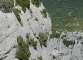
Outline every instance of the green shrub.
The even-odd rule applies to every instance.
[[[56,56],[52,55],[54,60],[55,58],[56,60]]]
[[[52,31],[52,35],[51,33],[50,38],[55,38],[56,33],[55,32],[53,33]]]
[[[58,38],[60,38],[61,33],[56,33],[55,37]]]
[[[35,40],[31,38],[29,41],[29,43],[32,47],[33,46],[34,49],[37,49],[37,43],[39,42],[35,41],[33,41]]]
[[[21,21],[20,14],[19,16],[20,11],[17,9],[13,9],[13,11],[17,19],[21,25],[22,27],[23,25]]]
[[[80,43],[83,45],[83,42]]]
[[[45,10],[44,8],[41,12],[44,18],[47,18],[46,8]]]
[[[72,41],[68,41],[64,39],[63,42],[66,47],[68,47],[70,45],[74,45],[76,43]]]
[[[14,0],[4,0],[6,1],[0,0],[0,7],[2,10],[1,11],[5,13],[8,13],[11,7],[11,9],[12,9],[14,5]]]
[[[42,56],[40,56],[39,55],[38,60],[42,60]]]
[[[26,39],[29,40],[29,38],[30,38],[28,33],[26,33]]]
[[[49,38],[54,38],[54,37],[59,39],[61,34],[61,32],[56,33],[58,32],[55,33],[55,32],[49,36],[51,37]]]
[[[41,3],[40,0],[31,0],[33,5],[36,5],[34,6],[39,7],[40,3]]]
[[[48,37],[47,34],[43,33],[39,33],[39,38],[40,46],[45,45],[43,44],[47,41]]]
[[[35,18],[36,21],[38,21],[38,18]]]
[[[22,46],[23,44],[23,39],[20,35],[18,38],[17,36],[17,42],[19,46]]]
[[[16,0],[16,4],[20,6],[21,6],[23,11],[26,12],[26,8],[30,8],[30,0]]]
[[[18,37],[17,37],[18,49],[16,53],[16,58],[18,58],[20,60],[29,60],[29,58],[31,54],[29,50],[29,45],[24,41],[22,40],[24,39],[20,36]]]
[[[28,46],[33,46],[34,49],[37,49],[37,43],[39,42],[35,41],[33,40],[35,39],[30,38],[28,32],[26,35],[27,43],[30,45]]]

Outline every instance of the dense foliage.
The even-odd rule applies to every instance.
[[[46,8],[52,20],[52,31],[54,36],[56,34],[54,33],[58,30],[65,30],[65,29],[69,31],[82,30],[83,30],[82,25],[83,27],[83,0],[41,0]]]
[[[76,43],[73,41],[69,41],[64,39],[63,42],[66,47],[68,47],[70,45],[74,45]]]
[[[31,54],[29,50],[29,45],[24,41],[22,40],[24,39],[20,36],[18,37],[17,37],[18,49],[16,53],[16,58],[18,58],[20,60],[29,60],[29,58]]]
[[[45,6],[50,14],[51,18],[52,16],[52,21],[60,22],[58,21],[65,23],[69,21],[70,21],[71,18],[76,17],[78,18],[83,17],[83,13],[82,15],[83,11],[83,6],[82,8],[83,4],[83,0],[51,0],[45,1],[47,0],[42,0]]]

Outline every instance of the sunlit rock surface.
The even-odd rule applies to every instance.
[[[42,14],[41,13],[42,9],[44,9],[44,7],[42,3],[38,8],[36,7],[31,3],[30,2],[30,7],[32,11],[32,13],[29,12],[31,11],[27,9],[27,11],[25,13],[21,10],[20,16],[23,24],[23,26],[21,26],[16,17],[14,13],[13,12],[11,13],[4,13],[0,11],[0,60],[17,60],[19,59],[15,58],[16,48],[15,46],[17,45],[17,37],[21,35],[22,36],[25,41],[26,39],[26,33],[29,33],[30,34],[30,38],[31,37],[38,41],[39,40],[35,37],[38,37],[40,32],[46,33],[47,31],[50,35],[51,33],[51,20],[47,12],[47,18],[44,18]],[[41,47],[39,41],[37,45],[37,49],[36,51],[33,47],[29,47],[31,54],[30,58],[29,59],[29,60],[34,59],[38,60],[37,59],[37,57],[42,56],[42,59],[45,60],[83,60],[83,33],[81,32],[62,32],[59,39],[58,38],[54,38],[50,39],[50,36],[47,37],[49,37],[46,43],[47,46],[46,47],[44,46]],[[63,41],[65,38],[66,40],[70,41],[74,41],[74,45],[69,45],[67,48],[66,45],[64,45]],[[21,9],[21,7],[19,6],[15,6],[15,8]],[[61,37],[62,36],[64,36],[62,35],[66,35],[63,40]]]

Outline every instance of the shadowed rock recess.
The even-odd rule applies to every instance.
[[[55,35],[55,38],[50,38],[51,33],[52,35],[51,26],[52,28],[51,20],[48,13],[47,12],[47,11],[43,5],[41,1],[42,0],[0,0],[0,60],[83,60],[83,32],[79,31],[80,32],[76,31],[75,32],[61,31],[57,31]]]

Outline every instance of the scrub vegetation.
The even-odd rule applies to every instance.
[[[7,0],[3,1],[5,0],[0,0],[0,10],[5,13],[9,13],[10,11],[10,9],[11,11],[14,5],[14,0]]]
[[[54,33],[50,35],[50,38],[54,38],[54,37],[59,39],[61,34],[61,32],[51,32]]]
[[[35,41],[33,41],[35,40],[31,38],[29,41],[29,45],[33,47],[35,49],[37,49],[37,43],[39,42]]]
[[[37,43],[39,43],[32,38],[31,39],[28,33],[26,35],[26,39],[28,40],[26,40],[29,45],[30,46],[32,46],[36,51],[37,49]]]
[[[66,47],[68,47],[70,45],[74,45],[76,43],[73,41],[69,41],[64,39],[63,42]]]
[[[39,40],[41,48],[43,44],[44,45],[45,42],[47,41],[48,37],[46,33],[39,33]]]
[[[23,25],[21,19],[19,13],[20,15],[20,11],[17,9],[13,9],[13,11],[17,19],[21,25],[22,27]]]
[[[29,58],[31,54],[29,48],[29,44],[26,42],[22,40],[24,39],[20,36],[18,37],[17,38],[18,48],[16,54],[16,58],[18,58],[20,60],[29,60]]]
[[[46,9],[44,9],[41,11],[41,15],[42,14],[44,18],[48,18],[47,17]]]

